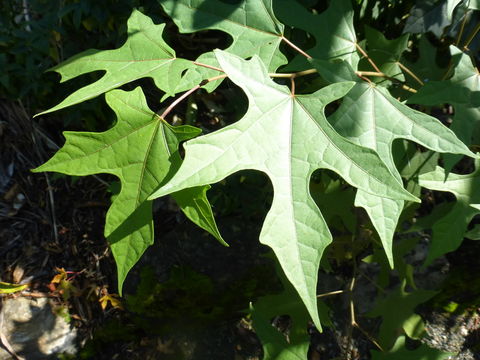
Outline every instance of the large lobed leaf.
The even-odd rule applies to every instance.
[[[417,201],[415,197],[404,190],[402,185],[390,172],[374,151],[351,143],[336,133],[323,114],[324,107],[329,103],[344,96],[352,86],[352,82],[334,84],[309,95],[293,95],[288,88],[277,84],[270,79],[263,63],[256,55],[249,62],[225,52],[217,51],[216,56],[222,68],[231,80],[244,90],[249,100],[249,109],[241,120],[220,130],[185,143],[185,159],[179,170],[170,181],[153,194],[151,199],[186,188],[218,182],[230,174],[245,169],[255,169],[266,173],[273,183],[274,195],[272,206],[266,217],[259,240],[273,249],[288,279],[296,289],[318,328],[320,328],[315,291],[319,264],[323,251],[331,241],[331,235],[323,218],[309,192],[309,183],[312,173],[319,168],[329,169],[339,174],[350,184],[372,194],[395,199]]]
[[[400,180],[400,176],[394,162],[392,152],[392,144],[397,139],[404,139],[413,141],[432,150],[443,153],[451,153],[475,156],[455,135],[451,130],[441,124],[437,119],[412,109],[394,98],[385,88],[360,81],[356,78],[356,84],[344,98],[340,108],[328,119],[339,133],[358,144],[375,150],[393,174]],[[355,205],[365,208],[380,237],[391,266],[393,267],[392,243],[395,230],[404,204],[402,200],[385,198],[359,189],[355,201]],[[347,79],[355,79],[353,70],[347,63],[335,64],[315,60],[311,62],[325,78],[332,82],[338,81],[340,75]]]
[[[71,58],[52,69],[60,74],[63,82],[87,73],[102,70],[106,73],[98,80],[93,83],[79,89],[71,94],[59,104],[41,114],[52,112],[90,99],[129,82],[146,77],[151,77],[158,88],[169,94],[174,94],[174,90],[184,70],[192,66],[192,62],[182,59],[176,58],[175,52],[167,45],[162,36],[165,24],[155,25],[149,17],[136,10],[134,10],[128,21],[128,38],[124,45],[118,49],[101,51],[92,49],[81,53]]]
[[[50,160],[33,171],[54,171],[72,175],[82,176],[101,173],[107,173],[117,176],[121,181],[122,187],[120,193],[114,199],[106,217],[105,234],[109,241],[117,264],[119,288],[121,292],[123,282],[128,272],[139,259],[148,246],[153,243],[152,202],[146,198],[179,167],[181,160],[178,150],[179,143],[198,135],[201,130],[190,126],[172,127],[149,109],[141,89],[137,88],[130,92],[115,90],[106,94],[106,101],[115,112],[118,119],[117,124],[109,130],[101,133],[81,132],[65,132],[66,143]],[[203,186],[191,189],[187,189],[173,195],[188,217],[223,242],[214,222],[212,212],[205,195],[206,190]]]

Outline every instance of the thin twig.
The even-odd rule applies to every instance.
[[[313,58],[304,51],[294,44],[289,40],[286,38],[282,36],[281,39],[291,47],[302,55],[308,59],[312,59]]]
[[[338,294],[344,293],[344,290],[336,290],[338,291],[333,291],[317,295],[317,299],[318,298],[326,297]]]
[[[44,174],[46,181],[48,189],[49,200],[50,202],[51,214],[53,225],[53,229],[55,241],[57,244],[59,239],[58,236],[57,223],[56,218],[55,205],[53,192],[47,172],[44,172]]]
[[[356,71],[355,73],[359,76],[369,76],[382,77],[386,77],[386,73],[385,75],[383,72],[365,71]]]
[[[195,65],[207,68],[221,72],[224,72],[224,70],[220,68],[206,64],[201,63],[196,61],[194,61],[193,64],[195,64]]]
[[[295,94],[295,77],[291,77],[290,80],[291,78],[291,93],[293,97]]]
[[[421,85],[423,86],[424,84],[424,82],[415,74],[411,70],[401,63],[397,61],[397,65],[414,79]]]
[[[173,108],[190,95],[201,87],[201,84],[197,85],[180,96],[179,98],[172,102],[160,116],[163,119],[170,113]]]
[[[464,18],[461,24],[461,28],[460,29],[457,38],[455,42],[455,45],[458,47],[460,43],[466,23],[468,17],[466,13],[464,17]]]
[[[382,72],[372,59],[371,59],[362,47],[357,43],[355,43],[355,45],[358,50],[367,60],[377,72],[382,73]]]
[[[308,69],[306,70],[294,73],[269,73],[269,76],[273,78],[286,78],[299,77],[308,75],[313,74],[319,72],[315,69]]]
[[[468,49],[468,47],[473,39],[474,39],[477,34],[480,30],[480,22],[479,22],[474,29],[467,39],[464,45],[463,46],[464,49]]]
[[[354,322],[353,326],[355,327],[362,332],[362,334],[376,346],[379,350],[383,352],[384,351],[383,349],[377,341],[367,332],[362,328],[360,327],[358,323]]]

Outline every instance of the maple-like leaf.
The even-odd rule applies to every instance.
[[[453,118],[453,122],[449,129],[455,132],[462,141],[468,145],[480,143],[480,75],[479,70],[475,68],[470,57],[454,46],[450,46],[455,71],[454,74],[449,80],[443,81],[431,81],[426,83],[418,92],[408,99],[408,103],[412,104],[435,105],[442,105],[446,103],[453,105],[455,110]],[[449,172],[455,164],[460,160],[460,156],[450,156],[445,158],[445,167]]]
[[[181,162],[178,147],[180,142],[192,138],[200,133],[200,129],[189,126],[172,127],[149,109],[142,91],[139,87],[130,92],[114,90],[106,94],[106,101],[116,114],[118,119],[116,126],[106,131],[98,133],[86,132],[65,132],[66,143],[50,160],[33,171],[52,171],[81,176],[102,173],[108,173],[116,176],[121,180],[122,186],[120,193],[116,196],[106,216],[105,235],[108,239],[117,264],[119,291],[128,272],[139,259],[148,246],[153,243],[152,202],[147,200],[148,196],[177,169]],[[196,187],[173,195],[189,218],[223,242],[214,222],[212,212],[205,195],[205,187]]]
[[[303,30],[312,35],[315,39],[316,43],[312,48],[306,49],[310,56],[318,59],[329,60],[339,59],[344,60],[354,68],[358,65],[359,58],[356,48],[357,39],[353,23],[354,14],[350,0],[339,0],[331,1],[329,8],[320,14],[314,14],[297,1],[291,0],[274,1],[274,10],[279,19],[293,27]],[[300,70],[309,65],[304,56],[298,54],[286,67],[291,70]]]
[[[280,51],[279,47],[283,37],[284,26],[275,18],[272,8],[272,0],[242,0],[238,2],[230,2],[203,0],[160,0],[160,3],[165,11],[172,19],[178,27],[180,32],[187,33],[210,29],[226,32],[232,37],[232,44],[224,50],[244,58],[258,55],[266,65],[269,71],[275,71],[288,61]],[[176,88],[176,92],[188,90],[205,79],[219,75],[220,72],[203,67],[196,67],[187,71]],[[218,67],[218,63],[213,52],[208,52],[199,56],[196,61],[203,64]],[[220,81],[212,81],[204,87],[207,91],[211,91],[219,85]]]
[[[262,228],[260,241],[273,249],[287,277],[299,293],[315,323],[319,329],[315,290],[319,264],[322,253],[331,240],[331,235],[323,218],[309,192],[310,177],[317,168],[324,168],[336,172],[352,185],[379,196],[416,201],[391,174],[373,150],[356,145],[340,136],[327,121],[323,113],[324,107],[329,103],[345,95],[352,86],[352,82],[334,84],[309,95],[293,95],[288,88],[277,84],[270,79],[263,62],[255,55],[250,62],[225,52],[217,51],[216,56],[222,68],[231,80],[244,90],[249,100],[249,109],[241,120],[220,130],[185,143],[185,159],[179,170],[169,182],[153,194],[151,199],[185,188],[218,182],[230,174],[245,169],[255,169],[266,173],[272,182],[274,191],[273,203]]]
[[[395,99],[385,88],[357,80],[356,84],[344,98],[338,110],[328,118],[339,133],[358,144],[375,150],[390,170],[400,181],[401,177],[396,168],[392,153],[392,145],[395,139],[404,139],[413,141],[434,151],[445,153],[454,153],[475,156],[455,135],[451,130],[441,124],[437,119],[413,109]],[[375,195],[358,189],[354,205],[365,208],[380,237],[388,259],[393,268],[392,242],[393,235],[405,202],[397,199],[391,199]],[[338,81],[339,73],[354,79],[354,70],[347,64],[331,64],[315,60],[311,62],[328,81]],[[336,71],[341,65],[344,70],[340,72]],[[330,74],[336,73],[335,78]],[[350,69],[350,76],[346,68]]]
[[[442,217],[434,223],[432,228],[433,232],[430,246],[425,265],[429,264],[435,259],[442,255],[455,250],[459,247],[463,240],[468,229],[468,225],[474,216],[480,213],[480,161],[477,160],[475,164],[475,170],[472,174],[462,175],[453,173],[449,173],[447,178],[444,168],[437,167],[436,170],[419,176],[419,184],[429,189],[439,191],[448,191],[455,195],[457,200],[451,209]]]
[[[98,80],[93,83],[79,89],[71,94],[59,104],[41,113],[43,114],[55,111],[90,99],[129,82],[146,77],[151,77],[154,81],[156,86],[167,93],[173,95],[173,91],[181,77],[182,72],[193,65],[191,61],[177,58],[173,49],[168,46],[162,37],[165,24],[155,25],[150,18],[139,11],[134,10],[128,21],[128,37],[124,45],[118,49],[112,50],[99,50],[91,49],[76,55],[64,62],[51,69],[59,73],[63,82],[87,73],[102,70],[106,73]]]
[[[396,340],[392,348],[387,352],[382,352],[371,350],[372,360],[404,360],[408,359],[423,360],[445,360],[450,359],[453,354],[451,353],[446,353],[437,349],[434,349],[422,344],[417,348],[413,350],[408,349],[405,344],[406,340],[406,336],[399,336]]]
[[[423,329],[424,325],[423,321],[418,315],[414,314],[414,309],[420,304],[427,301],[437,293],[436,291],[424,290],[417,290],[410,292],[405,292],[406,280],[403,280],[399,287],[390,293],[384,298],[379,300],[374,309],[368,313],[368,317],[382,317],[382,322],[377,339],[382,348],[389,349],[393,344],[400,331],[413,332],[409,328],[409,324],[412,320],[412,314],[416,319],[417,327]]]

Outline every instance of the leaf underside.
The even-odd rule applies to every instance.
[[[273,249],[286,275],[300,295],[316,324],[320,328],[318,317],[315,292],[318,267],[322,253],[331,240],[331,235],[321,214],[309,193],[309,180],[313,172],[319,168],[329,169],[338,173],[349,183],[367,192],[390,198],[416,201],[415,197],[406,192],[398,180],[393,176],[374,151],[351,143],[337,134],[326,120],[322,110],[329,103],[345,95],[353,84],[349,82],[335,84],[308,95],[293,96],[288,87],[275,84],[268,76],[267,70],[257,56],[248,61],[218,50],[216,56],[222,68],[231,80],[244,90],[249,100],[249,109],[241,120],[220,130],[185,143],[185,159],[179,170],[169,182],[153,194],[152,199],[185,188],[218,182],[230,174],[245,169],[255,169],[266,173],[272,182],[274,190],[274,199],[264,223],[259,240]]]

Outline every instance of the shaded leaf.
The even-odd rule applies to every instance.
[[[418,59],[413,63],[405,59],[400,60],[404,64],[425,83],[441,79],[445,71],[445,70],[439,67],[436,62],[437,48],[430,43],[427,36],[424,33],[420,38],[418,45]],[[408,75],[406,77],[410,85],[418,86],[418,83],[413,81]]]
[[[353,18],[354,14],[350,0],[339,0],[331,1],[329,8],[320,14],[315,14],[307,9],[296,1],[288,0],[274,1],[274,6],[275,14],[283,21],[291,26],[305,31],[312,35],[316,41],[315,45],[310,49],[306,49],[309,55],[317,59],[326,60],[333,60],[335,59],[344,60],[356,69],[359,60],[359,57],[356,51],[356,36],[353,24]],[[308,64],[307,60],[301,55],[297,55],[288,65],[288,69],[293,69],[295,70],[304,69]]]
[[[116,176],[120,179],[122,186],[120,193],[115,197],[106,216],[105,235],[109,241],[117,264],[119,293],[128,272],[138,260],[149,245],[153,244],[152,202],[146,199],[161,183],[169,178],[181,162],[178,147],[180,142],[192,138],[200,133],[200,129],[189,126],[172,127],[149,109],[141,89],[137,88],[130,92],[115,90],[106,94],[106,101],[116,113],[118,120],[116,125],[107,131],[99,133],[83,132],[65,132],[66,144],[47,162],[33,171],[52,171],[81,176],[102,173],[108,173]],[[179,194],[179,199],[187,216],[223,242],[216,228],[211,210],[205,197],[205,188],[187,189],[187,195]],[[185,200],[185,196],[190,197],[190,201]]]
[[[258,57],[254,56],[250,62],[224,52],[216,51],[217,58],[228,77],[244,90],[249,100],[249,109],[241,120],[220,130],[185,143],[185,159],[179,170],[169,182],[153,194],[151,199],[185,188],[217,182],[235,172],[245,169],[255,169],[266,173],[272,182],[275,191],[272,206],[265,220],[259,240],[273,249],[287,277],[299,293],[316,325],[320,329],[315,294],[318,267],[322,253],[331,240],[331,235],[321,214],[311,197],[308,186],[311,175],[317,168],[326,168],[338,173],[349,183],[368,192],[387,197],[416,201],[390,173],[374,151],[351,143],[336,133],[324,117],[323,110],[327,104],[345,95],[353,83],[340,83],[332,85],[309,95],[293,95],[287,87],[276,84],[268,77],[267,70]]]
[[[408,45],[409,35],[405,34],[393,40],[389,40],[379,31],[366,25],[365,30],[365,34],[367,42],[367,48],[369,56],[383,73],[390,77],[403,81],[406,80],[398,63],[403,53],[407,48]],[[372,70],[372,67],[365,58],[358,65],[363,69],[367,70]],[[388,83],[390,83],[383,78],[376,78],[375,81]]]
[[[399,336],[396,340],[392,348],[387,352],[383,353],[378,351],[371,350],[372,360],[403,360],[407,359],[424,360],[443,360],[449,359],[452,353],[445,353],[439,350],[431,348],[423,344],[414,350],[410,350],[406,348],[405,343],[405,336]]]
[[[238,2],[230,2],[203,0],[159,0],[166,13],[171,17],[182,33],[189,33],[208,29],[224,31],[232,37],[232,44],[224,51],[246,58],[257,54],[266,65],[269,71],[275,72],[279,67],[288,61],[278,48],[282,41],[284,26],[275,18],[272,8],[272,0],[242,0]],[[196,67],[187,71],[175,88],[175,92],[188,90],[205,79],[219,75],[220,72],[203,67]],[[218,62],[213,52],[208,52],[199,56],[196,61],[208,65],[218,67]],[[205,89],[211,91],[219,85],[220,80],[206,84]]]
[[[435,259],[442,255],[455,250],[459,247],[462,242],[470,222],[475,215],[480,213],[478,206],[480,203],[480,176],[479,161],[477,160],[475,164],[475,171],[467,175],[462,175],[451,173],[447,177],[444,169],[437,167],[435,171],[423,174],[419,178],[419,184],[429,189],[439,191],[448,191],[455,195],[457,200],[451,209],[446,214],[433,224],[432,231],[433,229],[431,244],[424,266],[428,265]]]
[[[411,10],[404,29],[404,33],[422,33],[431,32],[438,37],[442,36],[445,27],[449,26],[452,22],[453,18],[453,12],[455,8],[462,0],[422,0],[416,2],[415,6]]]
[[[368,317],[382,317],[382,322],[379,330],[379,334],[377,339],[382,348],[387,349],[391,347],[394,343],[396,338],[400,332],[420,333],[424,331],[420,331],[424,326],[423,320],[416,318],[416,325],[419,329],[412,331],[411,323],[415,308],[420,304],[425,302],[435,295],[437,291],[417,290],[410,292],[405,291],[406,280],[403,280],[399,287],[392,291],[383,299],[379,299],[374,309],[368,313]]]

